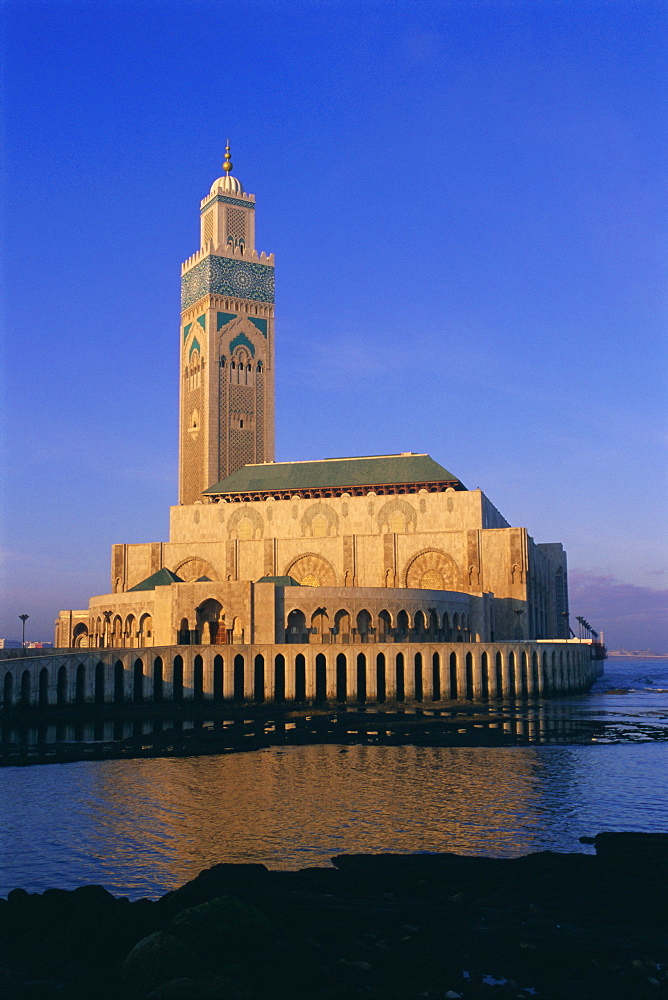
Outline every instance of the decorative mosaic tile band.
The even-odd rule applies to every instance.
[[[217,201],[236,206],[240,206],[246,208],[255,208],[255,204],[252,202],[236,199],[229,197],[218,195],[207,201],[205,205],[200,210],[200,216],[209,209],[213,203]]]
[[[274,303],[274,268],[269,265],[221,257],[214,255],[208,255],[186,273],[181,280],[181,310],[186,309],[195,302],[208,293],[231,296],[261,302]]]

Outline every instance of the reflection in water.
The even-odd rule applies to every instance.
[[[166,756],[0,769],[0,896],[19,885],[33,891],[99,881],[118,894],[160,896],[216,862],[263,862],[270,867],[293,868],[326,864],[335,853],[437,851],[506,856],[546,849],[582,851],[577,838],[604,830],[668,831],[668,728],[666,720],[668,661],[611,661],[591,695],[538,703],[461,706],[453,711],[398,714],[392,722],[372,713],[330,712],[319,718],[213,720],[119,719],[65,722],[18,731],[6,720],[2,736],[25,763],[39,758],[36,747],[84,740],[116,741],[132,756],[162,752]],[[251,753],[224,752],[238,747],[266,746]],[[439,741],[429,732],[429,718],[437,723]],[[206,752],[208,756],[172,756]]]
[[[541,849],[582,850],[577,838],[604,829],[668,829],[668,786],[664,746],[553,747],[493,749],[480,748],[333,746],[325,745],[200,758],[92,762],[0,771],[0,790],[3,799],[1,895],[18,884],[37,892],[55,884],[65,887],[92,880],[131,897],[159,894],[193,877],[204,867],[222,861],[266,863],[270,867],[296,868],[324,864],[335,854],[357,852],[453,851],[466,854],[511,856]]]

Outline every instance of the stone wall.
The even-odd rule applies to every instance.
[[[0,661],[0,690],[3,708],[118,704],[163,701],[217,701],[258,702],[272,701],[378,703],[398,701],[487,700],[502,698],[545,697],[587,690],[601,671],[601,663],[591,660],[589,642],[554,643],[425,643],[325,645],[291,644],[212,646],[170,646],[139,650],[82,650]]]

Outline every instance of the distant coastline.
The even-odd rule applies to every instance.
[[[607,654],[608,657],[625,657],[648,658],[668,658],[668,653],[659,653],[647,650],[643,651],[610,650],[609,650],[608,649]]]

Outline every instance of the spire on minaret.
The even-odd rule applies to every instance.
[[[211,188],[210,194],[225,193],[235,195],[244,195],[244,188],[240,181],[232,175],[233,164],[231,158],[230,146],[229,139],[227,139],[224,160],[222,167],[224,172],[222,177],[215,180]]]
[[[226,141],[226,149],[224,161],[222,165],[224,171],[228,174],[232,171],[233,165],[231,159],[229,137]]]

